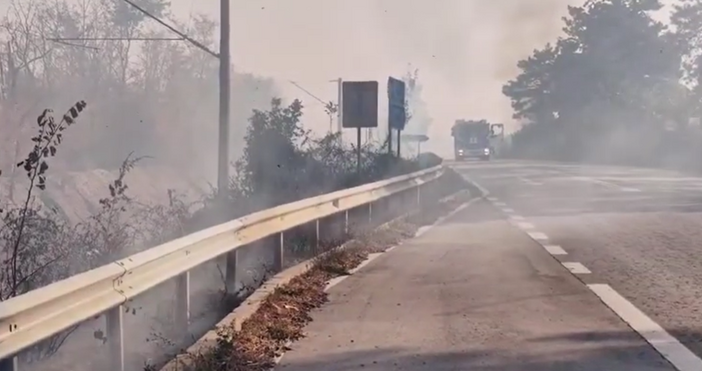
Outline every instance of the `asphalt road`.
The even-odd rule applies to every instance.
[[[702,179],[664,171],[497,161],[462,164],[455,167],[490,193],[487,200],[480,200],[428,232],[381,256],[361,271],[330,289],[330,304],[315,313],[306,338],[295,344],[278,365],[280,370],[382,370],[439,371],[444,370],[513,371],[610,370],[635,371],[663,370],[702,371],[701,316],[702,269],[696,255],[702,242]]]

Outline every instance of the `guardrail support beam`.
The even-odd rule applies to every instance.
[[[416,196],[417,206],[421,206],[421,191],[422,185],[419,185],[416,187],[417,191]]]
[[[369,229],[372,225],[372,224],[373,216],[372,218],[373,212],[373,204],[374,203],[370,202],[368,204],[368,221]]]
[[[275,238],[274,251],[274,268],[276,271],[276,273],[282,271],[284,262],[284,232],[281,232],[277,238]]]
[[[349,233],[349,210],[346,210],[345,212],[344,231],[344,238],[348,237]]]
[[[107,331],[107,342],[109,350],[110,371],[125,371],[124,343],[123,322],[123,317],[124,307],[121,305],[111,309],[106,313]]]
[[[225,287],[226,293],[231,295],[236,293],[236,287],[238,276],[238,250],[234,250],[229,252],[225,255]]]
[[[19,371],[19,363],[17,355],[7,359],[0,360],[0,371]]]
[[[317,219],[315,222],[316,232],[316,239],[314,249],[314,253],[315,257],[319,252],[320,246],[320,241],[321,237],[320,232],[320,219]]]
[[[180,330],[187,335],[191,311],[190,308],[190,273],[189,271],[179,275],[176,279],[176,324]]]

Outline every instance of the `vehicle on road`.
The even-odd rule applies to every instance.
[[[489,160],[496,154],[495,152],[498,147],[497,143],[503,139],[504,131],[504,124],[491,124],[485,120],[457,120],[452,128],[452,135],[454,139],[454,152],[455,160],[459,161],[471,158],[475,158],[485,160]]]

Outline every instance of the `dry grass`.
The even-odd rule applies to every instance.
[[[343,248],[330,251],[315,259],[312,269],[304,274],[293,279],[287,284],[278,288],[266,298],[256,313],[242,324],[240,332],[234,331],[233,327],[220,329],[217,345],[203,353],[192,356],[192,371],[257,371],[270,370],[275,364],[276,358],[286,351],[290,343],[304,337],[304,327],[313,320],[310,314],[313,309],[321,307],[327,300],[325,288],[329,280],[335,277],[346,275],[365,260],[370,253],[381,252],[399,243],[403,240],[414,236],[419,227],[430,224],[457,207],[469,198],[468,192],[463,192],[445,202],[440,202],[413,214],[397,220],[346,243]]]

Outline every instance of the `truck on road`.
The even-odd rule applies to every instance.
[[[485,120],[457,120],[452,128],[452,135],[454,139],[454,156],[457,161],[473,158],[485,160],[490,160],[499,146],[499,143],[504,135],[504,124],[491,124]]]

